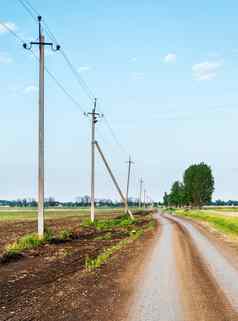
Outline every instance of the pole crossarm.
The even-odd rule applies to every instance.
[[[38,16],[39,32],[39,41],[31,41],[28,45],[27,43],[23,43],[23,48],[29,50],[31,50],[33,45],[37,45],[41,47],[42,46],[50,46],[52,50],[52,51],[56,51],[60,50],[60,45],[56,44],[54,47],[54,44],[51,42],[45,42],[43,37],[43,40],[42,37],[42,25],[41,27],[42,17],[40,16]]]

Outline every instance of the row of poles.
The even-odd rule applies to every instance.
[[[44,232],[44,162],[44,91],[44,73],[45,69],[44,58],[44,50],[45,46],[49,46],[54,51],[59,51],[60,47],[58,44],[54,46],[53,42],[45,42],[45,38],[42,29],[42,17],[38,15],[38,23],[39,41],[30,42],[29,44],[24,43],[23,46],[26,49],[31,50],[33,45],[37,45],[39,48],[39,99],[38,122],[38,235],[43,238]],[[133,220],[133,215],[128,206],[129,188],[130,184],[131,166],[133,163],[130,156],[128,162],[128,175],[127,180],[126,197],[123,193],[100,146],[96,138],[95,128],[99,118],[103,117],[103,114],[96,112],[97,104],[97,100],[95,98],[92,111],[85,114],[87,116],[91,117],[91,193],[91,221],[94,222],[95,218],[95,149],[97,150],[124,204],[125,208],[125,213],[129,215]],[[140,184],[139,207],[142,207],[143,180],[140,178]],[[144,189],[144,207],[146,202],[146,192]]]

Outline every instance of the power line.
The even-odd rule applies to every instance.
[[[95,98],[94,94],[82,77],[79,74],[79,73],[70,60],[65,51],[61,48],[60,52],[67,64],[71,71],[74,75],[78,82],[80,86],[84,91],[90,100],[93,102]],[[128,153],[124,146],[121,144],[109,122],[106,116],[105,119],[105,123],[109,130],[109,131],[115,142],[122,152],[128,155]],[[28,0],[18,0],[19,2],[27,11],[33,18],[35,20],[34,14],[32,13],[33,11],[36,15],[40,15],[40,13],[32,6]],[[59,43],[57,39],[54,34],[49,27],[45,19],[43,19],[43,23],[44,25],[46,30],[45,30],[51,40],[52,40],[58,44]]]
[[[82,106],[78,102],[65,88],[60,82],[46,66],[44,66],[45,71],[47,72],[50,77],[54,80],[57,85],[65,94],[75,105],[75,106],[79,108],[84,115],[85,111]],[[32,55],[38,60],[38,58],[36,54],[31,50]]]
[[[0,25],[1,25],[8,31],[17,39],[22,43],[24,43],[24,39],[20,37],[17,33],[8,26],[7,25],[7,24],[1,21],[0,20]]]
[[[93,101],[95,96],[87,84],[84,80],[80,75],[66,54],[64,50],[61,49],[61,53],[64,59],[72,72],[75,76],[82,89],[86,92],[89,99]],[[47,73],[54,81],[57,85],[64,93],[73,103],[77,107],[84,113],[86,113],[82,106],[78,102],[65,88],[62,84],[50,70],[45,66],[44,68]],[[31,5],[29,1],[25,0],[18,0],[18,1],[33,19],[35,21],[37,20],[35,15],[40,16],[39,12]],[[109,130],[116,144],[120,149],[123,153],[128,154],[124,146],[120,142],[110,124],[109,120],[105,117],[105,123]],[[15,37],[20,43],[24,44],[24,39],[20,36],[5,23],[0,21],[0,25],[1,25]],[[51,40],[54,40],[58,45],[58,41],[54,35],[51,31],[47,23],[43,19],[44,28],[45,26],[45,31]],[[39,58],[31,49],[30,51],[34,58],[38,60]]]
[[[60,52],[62,56],[66,62],[71,71],[74,75],[79,84],[86,94],[91,101],[94,101],[95,97],[95,96],[92,91],[84,80],[79,74],[79,73],[70,60],[68,56],[65,51],[61,48]],[[35,15],[34,17],[33,11],[36,15],[40,15],[40,13],[31,5],[29,1],[25,0],[18,0],[19,2],[31,16],[35,21]],[[58,44],[59,43],[57,39],[49,27],[45,20],[46,19],[43,19],[43,23],[45,27],[45,31],[51,40],[52,40]]]
[[[77,101],[64,87],[60,82],[46,66],[45,65],[45,70],[49,75],[55,82],[59,88],[63,91],[68,98],[82,111],[83,114],[85,112],[83,108]],[[18,40],[23,44],[24,43],[24,39],[21,37],[14,31],[3,22],[0,22],[0,26],[1,25],[8,31]],[[37,55],[32,51],[34,50],[30,50],[30,51],[34,57],[38,60],[38,59]]]
[[[32,12],[34,12],[38,17],[39,15],[27,0],[23,1],[24,0],[18,0],[18,1],[25,9],[33,19],[35,21],[37,20],[35,16]]]
[[[109,130],[116,144],[124,154],[128,155],[128,153],[125,147],[122,145],[117,137],[117,134],[116,136],[115,132],[110,124],[110,123],[106,116],[104,116],[105,122],[104,122]]]
[[[82,88],[88,97],[91,101],[94,101],[95,97],[94,93],[92,91],[84,80],[79,74],[79,73],[70,60],[65,51],[61,48],[60,52],[71,71],[74,75],[81,88]],[[119,148],[125,155],[129,154],[125,147],[122,145],[115,132],[110,124],[109,120],[104,115],[105,123],[112,137],[116,144]],[[85,112],[79,103],[74,99],[57,79],[48,69],[49,68],[45,67],[45,70],[61,89],[76,106],[80,108],[83,113],[85,113]],[[33,19],[36,20],[36,19],[34,15],[40,15],[40,14],[31,4],[28,0],[18,0],[19,2]],[[58,44],[59,43],[53,32],[51,30],[44,18],[43,20],[43,24],[45,28],[45,31],[51,40],[52,40]]]

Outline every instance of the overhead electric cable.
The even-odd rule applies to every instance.
[[[74,75],[81,88],[83,89],[85,93],[92,102],[96,99],[94,94],[85,81],[80,75],[78,71],[73,64],[64,50],[63,51],[62,47],[60,52],[61,54],[71,71]],[[105,121],[104,123],[107,127],[114,141],[121,151],[122,151],[127,157],[129,154],[125,147],[121,143],[111,125],[110,124],[109,120],[104,116]],[[28,0],[19,0],[17,1],[21,4],[34,20],[36,20],[34,14],[38,16],[40,14],[31,4]],[[63,86],[50,71],[46,68],[45,70],[56,83],[73,102],[76,106],[80,108],[83,113],[84,111],[81,106],[67,91]],[[45,28],[45,32],[46,32],[50,39],[59,44],[58,40],[57,39],[54,34],[49,27],[44,18],[43,20],[43,24]]]
[[[81,110],[83,114],[85,111],[81,105],[77,101],[65,88],[60,82],[46,66],[45,65],[45,69],[46,71],[49,75],[55,82],[57,85],[65,94],[80,110]],[[0,25],[1,25],[8,31],[19,41],[23,44],[24,43],[24,39],[21,37],[14,31],[5,23],[0,21]],[[38,60],[39,59],[35,53],[31,50],[32,55]]]
[[[80,75],[78,71],[70,60],[68,56],[65,51],[61,48],[60,52],[62,56],[66,62],[71,71],[74,75],[79,84],[84,91],[85,93],[92,102],[93,100],[94,102],[95,96],[92,91],[84,80]],[[36,15],[40,15],[40,13],[31,5],[29,1],[25,0],[18,0],[18,1],[33,18],[35,20],[34,14],[32,13],[33,11]],[[48,34],[49,38],[58,44],[59,43],[57,39],[49,27],[44,18],[42,21],[45,28],[45,32]]]
[[[75,105],[75,106],[79,108],[84,115],[85,111],[82,106],[78,102],[65,88],[61,83],[46,66],[44,68],[45,70],[48,74],[55,82],[57,85],[65,94]],[[32,55],[38,60],[38,58],[36,54],[31,50]]]
[[[1,21],[0,20],[0,25],[1,25],[8,31],[17,39],[22,43],[24,43],[24,41],[22,37],[21,37],[12,29],[5,23]]]

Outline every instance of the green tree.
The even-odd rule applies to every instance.
[[[172,186],[170,194],[170,204],[175,206],[178,207],[182,207],[180,206],[184,205],[184,201],[185,195],[184,186],[181,182],[177,181],[175,181]]]
[[[183,179],[184,181],[184,186],[187,202],[189,202],[192,206],[197,207],[201,207],[201,206],[210,202],[212,198],[212,194],[214,190],[214,179],[212,173],[212,171],[210,167],[204,163],[199,163],[201,164],[196,164],[192,165],[185,171]]]
[[[163,203],[165,207],[166,205],[166,208],[169,204],[169,196],[165,191],[163,198]]]

